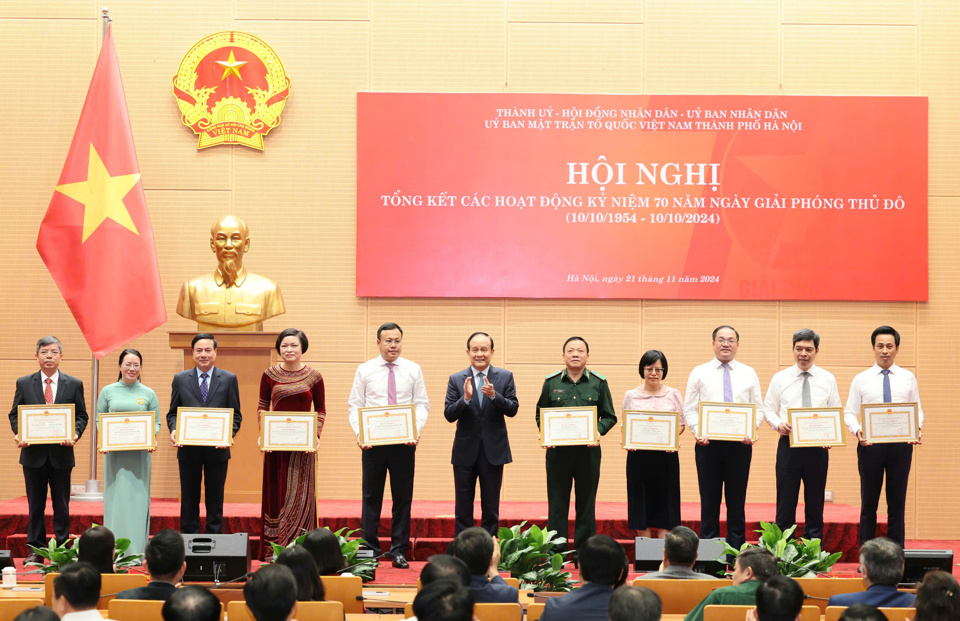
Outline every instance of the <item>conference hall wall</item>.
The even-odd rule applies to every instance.
[[[301,327],[312,339],[307,358],[326,378],[328,413],[317,460],[320,498],[360,498],[360,454],[346,420],[346,401],[357,364],[376,355],[374,328],[385,320],[398,321],[405,330],[404,355],[422,364],[433,408],[418,451],[416,499],[453,499],[450,452],[454,428],[441,417],[447,376],[466,366],[465,336],[485,329],[496,338],[496,364],[515,371],[521,409],[509,428],[515,460],[506,470],[504,500],[546,500],[543,458],[532,415],[543,377],[561,366],[561,344],[568,335],[583,335],[591,344],[591,366],[608,377],[618,412],[623,392],[638,385],[637,361],[644,350],[659,347],[670,357],[668,385],[683,389],[689,369],[711,357],[710,332],[719,322],[736,325],[742,336],[739,359],[757,369],[765,390],[773,373],[792,364],[790,334],[801,326],[817,329],[824,338],[818,362],[835,373],[845,400],[852,376],[873,363],[868,333],[879,324],[892,324],[904,335],[898,362],[918,374],[926,417],[923,447],[916,451],[907,504],[908,537],[957,538],[960,497],[953,491],[960,469],[955,450],[960,436],[953,416],[960,394],[955,375],[957,310],[960,296],[960,127],[960,4],[953,0],[761,0],[713,2],[685,0],[361,1],[233,0],[151,1],[115,0],[109,3],[170,318],[166,325],[131,344],[144,352],[144,380],[168,407],[171,376],[181,369],[181,353],[169,350],[167,331],[193,328],[173,311],[181,282],[215,267],[208,245],[209,225],[225,212],[238,215],[250,224],[253,242],[246,265],[280,283],[289,311],[266,328]],[[371,91],[743,94],[925,95],[930,103],[930,295],[927,303],[718,302],[401,299],[358,299],[355,295],[356,92]],[[90,352],[34,247],[37,229],[58,178],[90,78],[100,41],[99,2],[61,0],[29,3],[0,2],[0,53],[7,77],[0,93],[0,189],[4,239],[0,272],[0,402],[11,403],[15,377],[35,371],[34,346],[37,337],[52,332],[65,342],[63,370],[91,384]],[[223,146],[198,152],[193,134],[181,124],[170,82],[183,54],[203,36],[226,28],[251,32],[275,47],[293,83],[281,126],[267,137],[265,152]],[[775,502],[775,435],[765,426],[753,458],[748,503]],[[616,429],[605,437],[599,501],[625,501],[625,460]],[[859,504],[856,450],[832,449],[828,486],[838,503]],[[176,497],[179,491],[175,452],[162,438],[153,467],[153,497]],[[25,494],[11,436],[0,450],[0,498]],[[691,436],[683,436],[681,453],[683,500],[698,502]],[[78,445],[74,483],[86,480],[91,448],[88,435]],[[102,359],[101,386],[116,379],[116,351]],[[874,241],[890,253],[898,253],[897,230]],[[453,231],[466,244],[484,244],[467,230]],[[245,425],[255,425],[254,403],[244,403]],[[576,252],[578,231],[558,241]]]

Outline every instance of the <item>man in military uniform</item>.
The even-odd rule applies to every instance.
[[[554,447],[545,445],[548,501],[549,507],[547,529],[557,531],[561,537],[569,537],[568,517],[571,489],[573,484],[576,496],[576,518],[573,541],[576,548],[580,548],[587,539],[596,534],[595,503],[600,474],[601,454],[600,444]],[[539,428],[541,408],[597,406],[597,427],[600,435],[605,435],[617,422],[611,395],[606,378],[586,368],[589,356],[589,346],[583,338],[575,336],[568,338],[563,347],[563,359],[567,368],[546,377],[537,406],[536,420]]]

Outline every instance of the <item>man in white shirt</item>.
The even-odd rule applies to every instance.
[[[912,444],[920,444],[923,417],[917,380],[913,373],[894,364],[900,346],[900,334],[893,328],[884,324],[873,331],[871,341],[876,362],[872,367],[854,377],[844,412],[844,420],[849,431],[858,437],[858,466],[861,478],[860,544],[876,537],[877,511],[881,490],[886,472],[886,497],[888,512],[888,537],[903,547],[905,536],[905,503],[913,450]],[[862,404],[899,403],[916,402],[918,412],[918,442],[874,444],[866,442],[859,416]]]
[[[822,538],[824,497],[830,455],[825,447],[790,447],[789,437],[792,431],[787,410],[794,408],[841,408],[841,402],[835,377],[829,372],[813,364],[819,350],[820,337],[814,330],[802,329],[793,334],[793,353],[796,364],[775,374],[771,380],[764,403],[769,422],[781,435],[777,449],[776,471],[777,483],[777,500],[776,523],[783,531],[796,524],[796,512],[801,481],[804,487],[805,539]]]
[[[53,581],[53,591],[52,608],[62,620],[71,621],[103,621],[103,617],[97,609],[101,588],[101,576],[94,566],[86,562],[68,563]]]
[[[694,368],[688,378],[683,415],[686,423],[696,438],[695,453],[701,502],[701,538],[715,538],[720,536],[720,510],[721,498],[724,494],[727,510],[727,543],[739,549],[745,541],[745,500],[754,440],[748,435],[741,441],[712,441],[700,435],[699,406],[701,402],[719,402],[745,404],[754,403],[757,408],[757,429],[763,419],[763,405],[759,378],[752,368],[735,360],[739,345],[739,334],[732,326],[721,325],[712,332],[712,344],[716,359]]]
[[[399,356],[402,349],[402,329],[396,323],[385,323],[377,330],[377,342],[381,355],[358,366],[349,400],[349,421],[362,451],[362,477],[363,499],[361,525],[364,539],[379,557],[381,550],[378,534],[386,474],[389,470],[393,505],[390,551],[394,567],[405,569],[409,567],[405,556],[410,536],[410,515],[414,482],[416,441],[405,445],[372,446],[360,444],[359,408],[399,404],[415,404],[417,441],[428,416],[429,402],[420,365]]]

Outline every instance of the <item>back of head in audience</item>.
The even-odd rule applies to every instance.
[[[799,583],[790,577],[778,575],[774,575],[759,586],[756,592],[756,618],[760,621],[792,621],[799,620],[804,600],[804,593]]]
[[[453,579],[440,579],[424,586],[417,594],[413,602],[413,612],[419,621],[473,621],[474,597],[470,588]]]
[[[219,621],[221,613],[221,604],[218,598],[206,588],[195,585],[189,585],[174,590],[162,607],[162,616],[165,621]]]
[[[84,532],[79,539],[78,560],[90,563],[101,573],[114,573],[115,540],[114,533],[104,526],[94,526]]]
[[[183,537],[178,531],[169,528],[161,531],[152,537],[146,545],[144,553],[144,560],[148,571],[152,579],[162,581],[175,583],[181,579],[186,567],[185,562],[185,545]]]
[[[453,554],[467,565],[470,575],[483,575],[487,573],[494,551],[495,544],[491,535],[481,527],[471,527],[462,531],[455,539],[455,544],[453,548]]]
[[[765,581],[777,574],[777,560],[768,550],[754,546],[740,552],[736,559],[733,576],[733,584],[737,585],[750,580],[756,580]]]
[[[285,621],[292,618],[296,608],[297,594],[297,585],[293,572],[286,566],[279,564],[263,565],[258,571],[250,576],[244,586],[243,591],[247,606],[257,621]]]
[[[868,604],[861,603],[857,603],[846,608],[840,616],[839,621],[888,621],[883,612],[876,607]]]
[[[324,601],[325,591],[312,555],[303,546],[293,546],[283,550],[277,557],[276,562],[289,568],[292,572],[297,584],[297,601]]]
[[[42,605],[24,610],[15,617],[13,621],[59,621],[59,618],[53,610],[45,606]]]
[[[302,545],[312,556],[317,566],[319,575],[336,575],[347,566],[337,536],[328,529],[320,528],[310,532],[305,536]]]
[[[61,617],[67,613],[95,609],[100,598],[101,582],[100,574],[94,566],[87,562],[69,563],[53,581],[53,609]]]
[[[916,613],[913,621],[960,621],[960,587],[955,577],[944,571],[936,570],[927,573],[918,587],[915,603]]]
[[[660,597],[652,590],[644,587],[622,586],[615,590],[609,601],[608,608],[608,614],[610,621],[658,621],[662,613],[662,603]]]
[[[862,544],[860,551],[860,560],[864,581],[870,585],[874,584],[896,586],[901,580],[903,575],[905,558],[903,548],[892,540],[882,537],[877,537]]]
[[[589,582],[607,585],[615,588],[625,584],[629,569],[629,565],[624,548],[608,535],[593,535],[585,541],[579,552],[579,563],[582,580]]]
[[[689,528],[681,525],[674,528],[664,537],[664,557],[669,565],[679,565],[692,567],[697,559],[699,544],[699,538],[696,533]]]
[[[463,560],[447,554],[437,554],[428,558],[428,561],[421,571],[420,577],[421,587],[441,579],[452,579],[461,583],[465,586],[470,586],[470,571],[466,564]]]

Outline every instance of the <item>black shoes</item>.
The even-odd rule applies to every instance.
[[[408,569],[409,565],[405,557],[402,553],[398,553],[393,555],[392,562],[394,568],[401,569]]]

